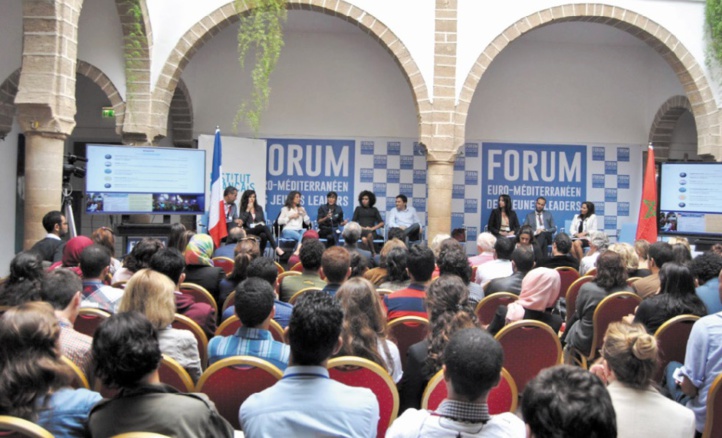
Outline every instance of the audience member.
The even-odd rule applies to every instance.
[[[608,250],[619,254],[627,270],[628,276],[630,278],[639,277],[637,278],[646,277],[652,273],[647,269],[639,269],[639,258],[633,246],[628,243],[621,243],[617,242],[608,246]]]
[[[244,238],[246,237],[246,231],[241,227],[234,227],[229,230],[224,244],[219,247],[213,252],[212,257],[214,258],[219,257],[234,258],[236,245]]]
[[[477,268],[475,282],[485,288],[490,281],[496,278],[508,277],[513,274],[513,269],[511,260],[511,256],[515,248],[512,239],[506,238],[497,238],[495,245],[495,260],[487,262]]]
[[[300,252],[302,248],[303,244],[310,240],[319,240],[319,236],[317,230],[309,229],[304,232],[300,243],[289,258],[287,262],[287,268],[289,269],[293,268],[296,264],[300,263]]]
[[[647,333],[642,325],[613,322],[609,326],[605,335],[601,363],[592,367],[591,371],[606,383],[616,414],[618,437],[647,437],[664,438],[693,437],[695,433],[695,420],[694,413],[660,394],[655,387],[654,376],[659,364],[659,352],[657,342],[653,335]]]
[[[639,239],[634,242],[634,248],[639,258],[639,269],[645,269],[649,270],[648,262],[649,260],[649,250],[650,244],[647,240]]]
[[[186,277],[185,282],[195,284],[203,287],[212,295],[217,302],[220,302],[220,291],[219,287],[220,281],[227,276],[221,267],[215,267],[211,258],[214,246],[213,240],[210,235],[204,234],[196,234],[190,240],[186,248],[185,254],[186,268]]]
[[[208,351],[209,365],[223,358],[242,355],[257,357],[267,361],[282,370],[288,365],[289,347],[281,342],[275,341],[269,329],[270,323],[275,313],[274,308],[274,292],[272,287],[265,281],[259,278],[250,278],[240,283],[236,291],[234,309],[242,325],[233,335],[223,337],[217,336],[212,338],[208,345]]]
[[[538,263],[545,259],[544,253],[542,251],[535,239],[534,233],[531,227],[527,225],[525,225],[520,228],[517,236],[517,240],[516,247],[529,247],[533,252],[535,262]]]
[[[375,206],[376,200],[375,193],[365,190],[359,194],[358,199],[359,204],[354,211],[352,221],[357,222],[362,228],[362,244],[371,251],[375,251],[373,241],[381,238],[377,231],[384,226],[384,222],[378,210]],[[390,235],[388,240],[391,240]]]
[[[47,269],[51,271],[58,268],[67,268],[74,272],[79,276],[82,277],[82,273],[79,266],[80,262],[80,256],[84,249],[89,246],[93,245],[93,241],[89,238],[85,236],[78,236],[72,238],[64,245],[62,258],[60,262],[56,262]]]
[[[493,209],[490,215],[487,226],[489,232],[491,232],[498,240],[502,237],[515,237],[519,230],[520,226],[516,212],[513,209],[513,204],[509,194],[501,194],[498,199],[497,207]]]
[[[386,319],[379,298],[370,282],[362,278],[352,278],[345,282],[337,292],[336,297],[344,312],[344,317],[341,335],[342,341],[341,349],[336,355],[341,356],[358,356],[372,361],[385,368],[396,384],[401,378],[403,373],[398,346],[387,338]]]
[[[174,388],[160,382],[158,371],[161,361],[162,347],[159,342],[157,328],[139,312],[128,312],[115,315],[101,323],[94,336],[93,343],[93,358],[96,374],[106,386],[120,390],[116,396],[98,403],[91,411],[88,423],[92,437],[110,437],[129,432],[141,431],[180,437],[194,437],[207,436],[233,438],[234,434],[232,426],[222,418],[206,395],[202,393],[180,393]]]
[[[262,207],[258,205],[256,192],[253,190],[245,190],[241,199],[241,210],[240,217],[242,221],[242,225],[246,233],[260,238],[260,245],[261,251],[264,251],[269,242],[277,256],[282,257],[285,253],[279,247],[271,231],[266,224],[266,221]]]
[[[410,285],[405,289],[401,289],[394,292],[389,295],[384,296],[384,304],[387,310],[387,318],[389,321],[393,319],[405,316],[414,316],[427,317],[426,309],[424,302],[426,298],[426,288],[429,281],[434,270],[434,256],[431,250],[424,245],[418,245],[414,244],[411,248],[408,254],[408,265],[407,269],[410,279]]]
[[[374,265],[372,252],[361,249],[357,247],[357,243],[361,237],[361,226],[356,222],[351,221],[345,226],[342,235],[344,242],[344,248],[351,253],[356,253],[364,257],[369,267]]]
[[[283,277],[279,287],[281,301],[286,302],[297,292],[302,289],[311,287],[322,288],[326,286],[326,281],[321,278],[319,272],[322,262],[325,247],[318,239],[312,239],[302,245],[300,255],[300,261],[304,270],[301,275]]]
[[[363,256],[356,252],[352,252],[350,255],[350,262],[349,266],[350,270],[349,279],[357,277],[363,278],[364,274],[369,270],[368,262],[367,258]]]
[[[102,399],[100,394],[84,389],[71,389],[72,370],[62,361],[59,345],[61,329],[50,305],[42,302],[29,302],[7,310],[0,318],[0,414],[22,418],[40,425],[54,436],[61,437],[78,437],[87,435],[85,429],[89,413],[93,405]]]
[[[92,370],[90,353],[92,338],[75,330],[74,325],[80,309],[82,284],[81,280],[73,273],[64,269],[57,269],[46,276],[42,282],[41,295],[42,300],[52,305],[60,327],[60,348],[63,355],[67,357],[84,372],[86,376],[90,375]]]
[[[407,353],[406,369],[399,385],[400,399],[400,413],[409,408],[419,409],[423,392],[430,378],[442,368],[442,354],[450,337],[457,331],[466,328],[477,327],[476,319],[468,299],[468,289],[458,277],[451,275],[446,275],[440,277],[430,285],[425,305],[430,325],[426,339],[411,346]]]
[[[180,252],[184,252],[187,245],[187,241],[183,241],[183,235],[186,231],[186,227],[182,223],[178,222],[171,225],[170,231],[166,247],[169,248],[174,248]]]
[[[275,286],[278,274],[278,270],[275,264],[271,259],[263,257],[258,257],[250,262],[247,272],[248,278],[261,278],[275,288]],[[274,306],[275,314],[273,318],[284,329],[288,326],[290,319],[293,307],[292,305],[281,301],[275,295]],[[224,319],[233,314],[234,308],[230,307],[225,311],[230,313],[224,315]]]
[[[579,270],[580,275],[584,275],[589,271],[595,268],[596,262],[600,254],[606,251],[609,244],[608,236],[603,231],[592,231],[588,234],[589,250],[585,256],[581,260]]]
[[[175,314],[175,305],[174,296],[175,286],[169,278],[162,274],[149,269],[141,269],[128,282],[118,312],[127,312],[134,311],[142,313],[151,323],[157,331],[161,352],[174,359],[187,370],[194,383],[198,380],[201,374],[201,365],[197,340],[190,331],[175,329],[171,327]]]
[[[82,296],[81,307],[97,308],[111,313],[115,313],[124,293],[123,289],[116,288],[104,284],[103,280],[107,277],[110,267],[110,256],[105,248],[97,244],[93,244],[85,248],[80,255],[80,268],[82,271]]]
[[[210,304],[201,302],[196,302],[192,295],[180,293],[180,285],[184,282],[185,276],[185,258],[175,249],[160,249],[151,259],[149,265],[150,269],[163,274],[169,278],[175,285],[174,295],[177,313],[186,316],[198,324],[203,330],[208,338],[214,337],[216,328],[216,312]]]
[[[521,408],[522,416],[527,426],[527,436],[539,438],[617,438],[617,421],[611,398],[602,381],[595,375],[581,368],[568,365],[560,365],[542,370],[526,387],[522,396]]]
[[[448,239],[451,239],[451,235],[443,233],[439,233],[434,236],[429,245],[429,247],[434,255],[436,261],[438,259],[440,254],[442,241],[443,242]],[[438,277],[438,268],[437,266],[436,271]]]
[[[123,259],[123,267],[113,275],[112,283],[127,281],[132,277],[132,275],[142,269],[148,268],[151,259],[153,255],[163,248],[163,243],[159,239],[151,238],[144,238],[136,244],[128,255]],[[186,251],[184,247],[180,252]]]
[[[718,255],[721,255],[722,257],[722,243],[715,243],[710,249],[710,251]]]
[[[439,269],[441,275],[456,275],[462,280],[469,290],[469,298],[473,305],[481,300],[484,296],[484,292],[480,285],[471,282],[471,270],[465,251],[455,239],[449,238],[447,242],[454,242],[450,245],[446,244],[442,244],[442,248],[437,262]]]
[[[407,268],[408,266],[409,251],[406,246],[398,239],[394,239],[391,241],[401,242],[402,246],[396,246],[391,249],[386,256],[385,261],[387,275],[384,281],[378,285],[378,289],[384,289],[396,291],[408,288],[410,284],[410,280]]]
[[[328,293],[333,297],[336,292],[344,281],[350,276],[350,254],[345,248],[336,246],[326,249],[323,254],[321,262],[323,273],[326,277],[327,285],[323,287],[323,291]]]
[[[673,257],[673,261],[680,264],[684,264],[688,263],[692,261],[692,257],[688,242],[686,245],[680,242],[672,244]]]
[[[722,311],[722,302],[720,299],[719,288],[720,284],[719,277],[722,270],[722,255],[710,251],[696,257],[691,264],[691,270],[700,284],[696,289],[696,294],[704,303],[709,314],[716,313]]]
[[[530,270],[523,280],[520,295],[518,300],[506,306],[499,306],[492,322],[487,329],[493,336],[506,324],[522,320],[535,320],[547,324],[556,334],[559,330],[563,321],[560,316],[551,312],[560,294],[561,280],[560,275],[556,270],[548,268],[538,268]]]
[[[512,266],[513,272],[510,276],[506,277],[495,278],[488,283],[485,294],[490,295],[497,292],[510,292],[519,295],[522,289],[522,281],[527,274],[535,266],[533,250],[527,246],[516,247],[511,256]]]
[[[651,272],[649,276],[643,278],[633,283],[633,290],[644,299],[659,292],[660,285],[659,276],[659,271],[664,264],[674,260],[674,256],[672,247],[669,243],[663,242],[656,242],[650,246],[648,253],[649,254],[648,267]]]
[[[41,260],[50,263],[58,262],[62,260],[64,243],[66,242],[61,239],[68,233],[68,224],[64,215],[59,211],[50,211],[43,216],[42,225],[48,234],[45,237],[34,244],[29,251],[40,256]]]
[[[91,238],[95,243],[102,246],[107,249],[111,257],[110,264],[110,269],[109,273],[111,277],[122,267],[121,262],[115,256],[115,237],[113,231],[107,227],[101,227],[92,232]]]
[[[379,405],[375,396],[369,389],[349,387],[330,378],[326,367],[328,359],[340,350],[342,344],[341,335],[343,315],[340,305],[326,293],[313,291],[301,297],[293,312],[289,326],[285,336],[291,350],[289,366],[284,373],[284,377],[272,387],[250,396],[242,405],[239,414],[240,423],[245,435],[250,437],[273,436],[348,436],[368,437],[375,436],[379,419]]]
[[[383,246],[379,254],[379,261],[378,266],[370,269],[363,277],[372,282],[375,286],[380,287],[380,285],[388,280],[388,276],[387,257],[391,250],[395,248],[402,248],[407,249],[406,245],[399,239],[389,239]]]
[[[634,322],[643,324],[648,332],[653,335],[662,324],[673,317],[685,314],[690,314],[702,317],[707,315],[707,310],[701,299],[696,295],[694,278],[688,266],[678,264],[674,262],[667,262],[659,272],[660,288],[659,293],[646,299],[638,306],[634,318]]]
[[[468,436],[473,437],[526,437],[525,424],[511,412],[490,416],[487,400],[490,391],[499,383],[503,361],[503,351],[500,344],[489,334],[477,328],[470,328],[458,331],[452,335],[444,350],[443,358],[444,380],[447,390],[447,396],[435,411],[408,409],[392,424],[386,434],[388,438],[410,438],[422,436],[447,437]]]
[[[14,306],[31,301],[37,301],[41,299],[40,295],[41,283],[45,274],[40,256],[36,253],[28,251],[24,251],[15,255],[10,264],[10,273],[4,283],[0,284],[0,305],[5,306]]]
[[[622,291],[631,291],[626,282],[627,278],[627,272],[618,253],[607,251],[599,255],[596,263],[597,273],[594,279],[581,287],[576,302],[575,309],[567,309],[573,313],[571,320],[565,331],[563,338],[566,342],[568,347],[573,347],[583,354],[589,355],[593,336],[593,314],[601,300],[612,293]]]
[[[414,241],[418,241],[422,232],[421,223],[414,207],[408,205],[408,198],[403,194],[396,195],[395,208],[391,209],[387,214],[387,225],[390,231],[397,228],[403,231],[404,241],[408,242],[408,240]]]
[[[238,284],[247,278],[247,270],[250,262],[261,255],[259,244],[255,238],[246,238],[239,241],[235,247],[234,266],[232,272],[220,281],[219,286],[219,293],[218,304],[224,303],[229,295],[234,291]]]
[[[458,241],[460,243],[465,246],[467,241],[466,236],[466,229],[464,228],[454,228],[451,233],[451,237]]]
[[[579,265],[579,260],[573,257],[570,253],[572,246],[572,240],[566,233],[560,232],[554,237],[552,244],[552,255],[553,256],[541,261],[536,267],[545,267],[554,269],[558,267],[571,267],[578,271]]]
[[[494,249],[496,241],[496,237],[489,232],[484,232],[479,234],[476,242],[478,253],[478,255],[469,258],[469,264],[472,266],[478,266],[495,259],[495,254]]]

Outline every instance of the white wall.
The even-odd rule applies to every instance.
[[[692,113],[686,111],[679,119],[674,129],[670,143],[670,159],[676,159],[680,160],[685,159],[685,153],[688,160],[699,159],[697,152],[697,131]]]

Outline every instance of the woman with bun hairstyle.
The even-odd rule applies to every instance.
[[[658,366],[659,351],[656,339],[646,331],[642,324],[629,324],[622,322],[610,323],[606,333],[602,350],[602,362],[593,366],[590,370],[605,381],[616,413],[618,438],[635,437],[674,438],[695,436],[695,416],[691,410],[663,396],[655,387],[653,379]]]

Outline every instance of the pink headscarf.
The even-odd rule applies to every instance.
[[[553,306],[559,296],[561,283],[561,279],[559,274],[556,270],[547,268],[537,268],[532,270],[524,277],[519,298],[516,302],[510,304],[507,309],[506,320],[512,322],[520,320],[524,317],[525,309],[541,311]]]

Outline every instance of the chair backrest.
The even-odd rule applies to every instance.
[[[111,284],[111,287],[119,289],[125,289],[128,280],[123,280]]]
[[[89,383],[85,374],[71,359],[63,355],[60,360],[65,363],[73,372],[73,377],[71,383],[71,387],[76,389],[81,388],[90,389]]]
[[[242,324],[238,316],[234,314],[223,322],[217,329],[215,333],[216,336],[229,336],[234,334],[242,325]],[[269,328],[274,340],[280,342],[284,342],[283,335],[284,330],[275,320],[271,320]]]
[[[234,289],[227,297],[223,304],[222,309],[219,315],[223,315],[228,307],[234,306],[235,302],[235,298],[236,292]]]
[[[172,438],[166,435],[150,432],[128,432],[122,434],[116,435],[110,438]]]
[[[277,262],[274,262],[275,266],[277,267],[278,273],[279,274],[281,274],[286,271],[285,270],[281,264]]]
[[[110,317],[111,314],[102,310],[94,308],[80,308],[79,313],[74,323],[73,328],[77,331],[92,337],[95,331],[102,321]]]
[[[700,317],[695,315],[679,315],[668,320],[659,327],[654,334],[659,346],[659,356],[660,366],[656,378],[657,381],[661,381],[664,370],[669,362],[674,361],[684,363],[686,348],[690,333],[694,324]]]
[[[570,267],[558,267],[554,269],[559,273],[561,281],[560,284],[560,290],[559,297],[565,297],[567,292],[569,288],[576,280],[580,278],[579,272],[575,269]]]
[[[284,278],[289,276],[293,276],[302,275],[302,272],[294,271],[286,271],[279,274],[278,275],[276,280],[275,289],[276,293],[280,295],[280,286],[283,279]]]
[[[286,272],[303,272],[303,267],[301,262],[297,262],[293,267],[291,267],[289,271]]]
[[[192,296],[196,302],[201,302],[209,304],[214,310],[216,315],[218,315],[218,305],[215,299],[211,293],[202,286],[191,283],[182,283],[180,288],[180,292]]]
[[[637,306],[641,303],[642,299],[637,294],[630,292],[618,292],[607,296],[599,303],[594,312],[593,317],[593,335],[590,353],[587,360],[595,359],[597,351],[601,346],[604,335],[610,323],[620,321],[626,316],[634,313]]]
[[[627,279],[627,285],[632,286],[633,284],[634,283],[640,279],[642,278],[640,277],[631,277]]]
[[[349,356],[343,356],[329,360],[328,367],[330,378],[350,386],[368,388],[374,393],[378,400],[380,417],[377,429],[377,437],[384,437],[387,429],[397,416],[399,407],[399,395],[395,384],[386,370],[378,364],[364,358]]]
[[[595,277],[597,273],[597,269],[598,268],[594,267],[590,269],[585,273],[585,276],[588,276]]]
[[[291,296],[288,302],[292,305],[295,305],[295,303],[301,295],[307,292],[312,291],[319,291],[323,289],[316,287],[308,287],[310,288],[305,288],[298,291]]]
[[[571,319],[575,312],[576,301],[581,287],[585,284],[593,280],[594,278],[590,276],[583,276],[578,279],[571,284],[566,292],[565,298],[566,304],[566,323],[567,327],[569,326]]]
[[[407,350],[414,344],[423,340],[427,337],[429,328],[429,322],[426,318],[415,316],[407,316],[394,319],[388,322],[387,328],[390,339],[395,342],[399,350],[402,364],[402,369],[406,367]]]
[[[504,352],[504,367],[512,376],[519,392],[523,391],[527,383],[543,369],[560,364],[562,356],[562,347],[558,336],[548,325],[542,322],[533,320],[521,320],[512,323],[502,328],[495,337],[500,343]]]
[[[490,414],[494,415],[506,412],[515,412],[518,400],[518,392],[514,381],[509,372],[502,367],[500,383],[490,391],[487,402]],[[440,404],[447,396],[447,388],[443,376],[443,370],[441,370],[432,377],[427,385],[422,398],[422,409],[436,410]]]
[[[193,392],[194,386],[192,379],[186,370],[175,360],[169,356],[163,355],[159,369],[160,381],[175,388],[181,392]]]
[[[208,340],[206,335],[201,327],[197,323],[186,316],[176,313],[173,321],[171,325],[173,328],[187,330],[191,331],[196,339],[198,346],[202,369],[205,369],[207,362],[207,350]]]
[[[22,418],[4,415],[0,415],[0,436],[6,437],[51,438],[55,437],[51,433],[42,427]],[[6,431],[10,431],[10,433],[6,433]]]
[[[707,399],[706,420],[702,438],[717,438],[722,436],[722,374],[719,374],[714,380],[708,392]]]
[[[518,296],[509,292],[497,292],[486,296],[478,303],[475,309],[475,313],[480,324],[487,325],[491,323],[494,318],[497,308],[501,305],[508,305],[518,299]]]
[[[258,358],[247,356],[236,356],[223,359],[213,364],[203,373],[196,386],[196,392],[205,393],[215,405],[218,411],[236,430],[240,430],[238,415],[241,404],[251,395],[261,391],[273,385],[282,378],[282,373],[278,368],[266,361]]]
[[[227,276],[233,271],[234,267],[234,260],[230,258],[226,257],[213,257],[212,261],[215,267],[220,267],[224,271]]]

